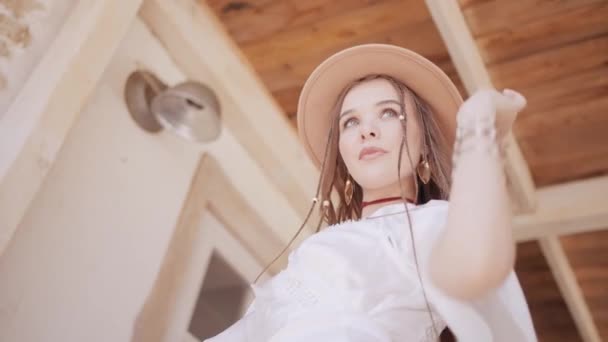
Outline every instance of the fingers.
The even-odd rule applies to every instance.
[[[518,106],[522,109],[526,106],[527,102],[526,98],[521,94],[511,89],[504,89],[502,94],[509,98]]]
[[[508,89],[504,89],[502,93],[497,93],[501,95],[495,97],[497,110],[499,112],[519,112],[526,106],[527,102],[526,98],[522,95],[514,90]]]
[[[459,110],[459,114],[457,117],[459,124],[463,123],[472,118],[476,118],[489,115],[496,116],[497,120],[502,124],[506,121],[512,123],[517,115],[526,105],[527,101],[525,97],[516,91],[509,89],[505,89],[501,92],[491,88],[477,90],[470,98],[465,101]]]

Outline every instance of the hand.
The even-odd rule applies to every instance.
[[[495,118],[497,137],[497,142],[503,142],[510,131],[518,113],[525,107],[527,102],[524,96],[514,90],[506,89],[501,93],[494,89],[482,89],[477,91],[463,103],[458,112],[457,117],[458,126],[462,125],[471,126],[477,120],[487,119],[488,116]]]

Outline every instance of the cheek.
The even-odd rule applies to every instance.
[[[352,135],[347,132],[341,134],[339,138],[339,151],[342,158],[347,166],[347,167],[351,167],[354,163],[355,160],[352,158],[355,158],[357,153],[356,148],[356,142],[353,138]]]
[[[392,151],[398,152],[400,146],[402,141],[403,134],[403,130],[400,123],[394,122],[386,123],[382,130],[383,134],[382,136],[385,141],[386,146]]]
[[[421,140],[420,131],[418,125],[412,125],[407,127],[407,139],[412,157],[414,163],[416,163],[421,153]]]
[[[400,124],[389,127],[386,127],[384,137],[386,140],[386,146],[390,148],[392,157],[389,162],[391,167],[396,168],[399,157],[399,151],[403,137],[403,129]],[[412,163],[416,164],[419,158],[420,152],[419,130],[415,127],[407,126],[407,141],[410,155],[412,159]],[[409,159],[407,154],[408,149],[404,145],[402,155],[402,175],[405,171],[409,174]],[[390,170],[394,172],[394,168]]]

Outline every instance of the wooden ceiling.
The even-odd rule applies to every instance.
[[[578,332],[572,316],[567,307],[558,288],[558,287],[536,240],[518,244],[516,271],[528,302],[536,330],[540,341],[553,342],[571,342],[584,341]],[[576,275],[577,280],[582,289],[596,325],[599,329],[602,340],[608,340],[608,230],[599,232],[578,234],[564,237],[560,239]]]
[[[529,105],[515,123],[514,133],[538,187],[601,175],[608,173],[608,0],[460,0],[461,8],[496,88],[514,88],[528,97]],[[304,82],[312,70],[324,59],[343,48],[362,43],[391,43],[415,50],[439,65],[455,81],[464,97],[466,92],[437,29],[423,0],[251,0],[247,1],[199,0],[211,7],[295,127],[295,115],[298,96]],[[536,242],[521,243],[517,267],[542,341],[576,341],[580,338]],[[561,238],[602,335],[608,340],[608,233],[604,231]]]
[[[528,97],[529,105],[516,122],[515,133],[538,187],[608,173],[608,135],[604,133],[608,120],[608,6],[607,0],[570,0],[556,1],[522,0],[518,1],[496,0],[460,0],[465,15],[496,88],[516,88]],[[356,44],[375,42],[396,44],[419,52],[440,66],[457,84],[465,95],[464,89],[423,0],[307,0],[258,0],[244,1],[210,0],[209,4],[294,124],[298,95],[305,80],[316,65],[333,53]]]

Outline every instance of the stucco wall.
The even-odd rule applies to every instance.
[[[75,1],[71,0],[2,0],[0,4],[0,117],[2,116],[31,73],[33,69],[60,29]]]
[[[127,113],[122,97],[123,85],[136,60],[142,62],[169,82],[175,82],[184,78],[141,22],[136,21],[91,100],[72,129],[52,169],[0,261],[0,341],[128,341],[133,321],[152,284],[178,216],[201,150],[166,133],[152,137],[136,127]]]

